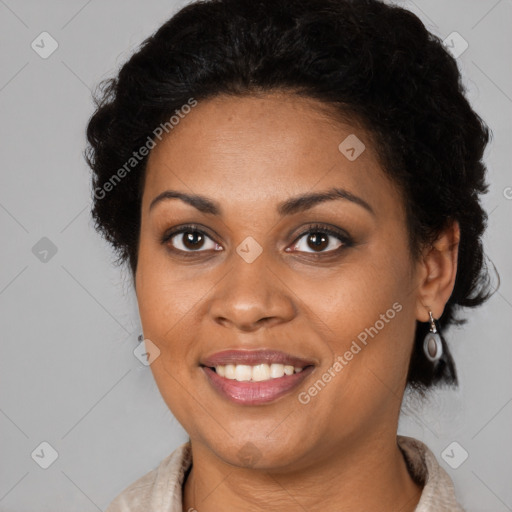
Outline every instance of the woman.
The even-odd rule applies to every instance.
[[[191,438],[117,497],[107,511],[276,511],[461,511],[450,478],[423,442],[396,434],[401,402],[406,386],[423,394],[434,385],[457,384],[455,366],[442,333],[456,321],[458,308],[479,306],[489,296],[481,238],[487,220],[478,197],[487,190],[482,157],[490,132],[465,99],[456,62],[412,12],[374,0],[211,0],[187,5],[148,39],[106,86],[88,128],[88,160],[93,170],[95,225],[131,269],[142,323],[145,355],[164,400]]]

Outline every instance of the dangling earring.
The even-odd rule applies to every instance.
[[[443,351],[441,339],[439,334],[438,334],[434,319],[430,310],[429,309],[430,323],[430,331],[425,337],[423,345],[423,349],[426,356],[431,362],[436,363],[441,358]]]

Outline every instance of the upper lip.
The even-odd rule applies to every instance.
[[[314,365],[314,362],[276,350],[246,350],[230,349],[215,353],[202,360],[200,363],[203,366],[213,367],[221,365],[234,364],[245,364],[249,365],[264,364],[280,364],[303,368],[307,366]]]

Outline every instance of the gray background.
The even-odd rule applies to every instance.
[[[149,370],[132,355],[140,329],[136,303],[127,271],[113,267],[111,250],[93,230],[89,215],[90,201],[89,172],[83,159],[85,125],[92,111],[91,90],[101,79],[111,76],[139,44],[186,1],[0,0],[0,135],[1,147],[0,222],[1,226],[0,305],[1,324],[0,391],[0,511],[103,511],[112,498],[130,483],[149,471],[187,437],[162,400]],[[444,38],[456,30],[470,45],[458,59],[472,104],[492,129],[495,136],[486,153],[491,189],[484,202],[490,216],[485,241],[488,255],[501,272],[502,287],[483,308],[468,312],[469,324],[449,333],[460,377],[460,389],[435,392],[424,405],[414,398],[405,401],[399,432],[425,440],[454,481],[458,497],[468,512],[512,510],[512,385],[511,358],[512,309],[510,217],[512,213],[511,134],[512,91],[511,52],[512,0],[418,0],[399,2],[417,14],[431,31]],[[60,46],[45,60],[30,47],[43,30],[49,32]],[[46,471],[35,462],[51,456],[48,447],[32,459],[31,454],[45,440],[58,452],[58,458]],[[469,456],[456,470],[450,466],[461,459],[465,449]],[[448,449],[449,459],[441,454],[454,440],[459,444]]]

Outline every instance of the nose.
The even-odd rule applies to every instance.
[[[296,309],[293,299],[293,293],[279,275],[279,271],[266,256],[264,251],[257,259],[250,263],[246,261],[235,252],[232,258],[232,266],[225,276],[217,285],[211,301],[209,312],[214,322],[223,326],[245,332],[251,332],[256,330],[291,321],[296,316]]]

